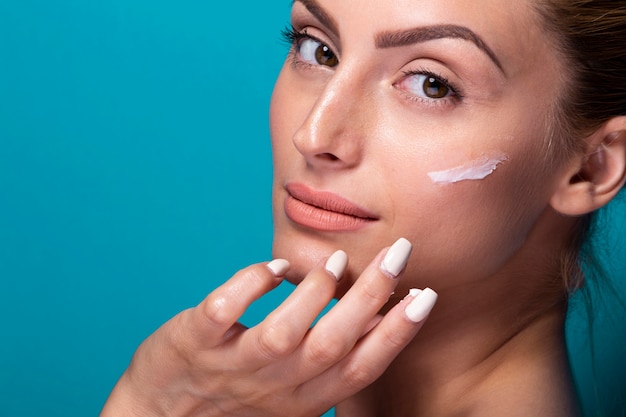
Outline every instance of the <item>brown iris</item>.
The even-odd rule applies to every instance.
[[[337,56],[331,51],[329,47],[323,44],[320,44],[315,51],[315,57],[318,63],[321,65],[332,67],[337,66],[338,62]]]
[[[424,82],[423,86],[423,90],[425,95],[431,98],[441,98],[445,97],[449,94],[450,90],[446,85],[436,78],[431,76],[427,76]]]

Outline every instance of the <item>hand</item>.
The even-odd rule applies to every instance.
[[[101,414],[105,416],[319,416],[337,403],[361,390],[376,380],[415,335],[434,304],[437,295],[431,290],[415,291],[382,317],[376,314],[388,300],[397,283],[397,277],[405,267],[411,248],[409,241],[401,239],[390,248],[381,251],[342,299],[311,328],[313,322],[334,295],[337,284],[347,264],[347,255],[341,251],[335,252],[322,267],[314,268],[283,303],[256,326],[249,329],[236,322],[252,302],[279,284],[289,265],[286,260],[276,260],[266,264],[256,264],[240,271],[196,307],[182,312],[166,323],[141,344],[129,366],[114,389]]]

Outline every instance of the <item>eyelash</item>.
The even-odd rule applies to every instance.
[[[462,100],[464,96],[461,89],[456,84],[452,82],[446,77],[442,75],[425,68],[420,68],[415,70],[404,71],[403,73],[405,77],[416,76],[420,75],[434,78],[446,86],[454,94],[448,99],[453,99]],[[416,100],[424,100],[423,98],[419,97],[415,97]]]
[[[418,75],[432,77],[436,79],[450,89],[453,94],[451,97],[440,99],[434,99],[430,100],[415,96],[407,92],[406,97],[410,100],[420,102],[428,101],[435,102],[444,102],[453,99],[460,101],[464,98],[462,91],[457,85],[450,81],[444,76],[424,68],[418,68],[420,69],[407,71],[403,72],[405,77],[418,76]],[[291,48],[291,61],[294,66],[299,66],[314,67],[315,65],[302,61],[297,58],[298,47],[302,40],[310,39],[325,44],[319,39],[306,33],[306,29],[301,32],[297,30],[292,25],[288,25],[281,30],[281,40]]]
[[[302,41],[309,39],[324,45],[327,45],[321,40],[308,34],[305,29],[301,31],[296,30],[292,25],[288,25],[281,30],[281,35],[282,41],[288,45],[291,49],[290,54],[290,59],[292,64],[297,67],[313,68],[318,66],[301,60],[297,58],[298,49]]]
[[[288,25],[281,30],[281,38],[284,43],[291,47],[297,44],[303,37],[307,36],[306,32],[302,33],[298,32],[292,25]]]

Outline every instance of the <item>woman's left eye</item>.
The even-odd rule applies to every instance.
[[[426,72],[412,72],[405,74],[408,76],[399,83],[402,88],[411,94],[424,99],[434,100],[457,96],[457,93],[447,80],[434,74]]]
[[[313,38],[309,37],[305,37],[300,40],[296,46],[298,52],[302,60],[313,65],[319,65],[331,67],[335,67],[339,62],[337,57],[333,51],[328,46]]]

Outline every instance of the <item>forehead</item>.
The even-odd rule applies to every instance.
[[[531,0],[474,0],[470,1],[462,0],[293,0],[294,5],[305,5],[309,10],[328,11],[330,17],[338,28],[351,22],[360,22],[365,23],[373,30],[384,30],[391,26],[401,27],[406,25],[429,24],[443,20],[459,23],[470,22],[486,29],[494,28],[513,29],[512,24],[526,28],[537,23],[533,18],[534,13]]]

